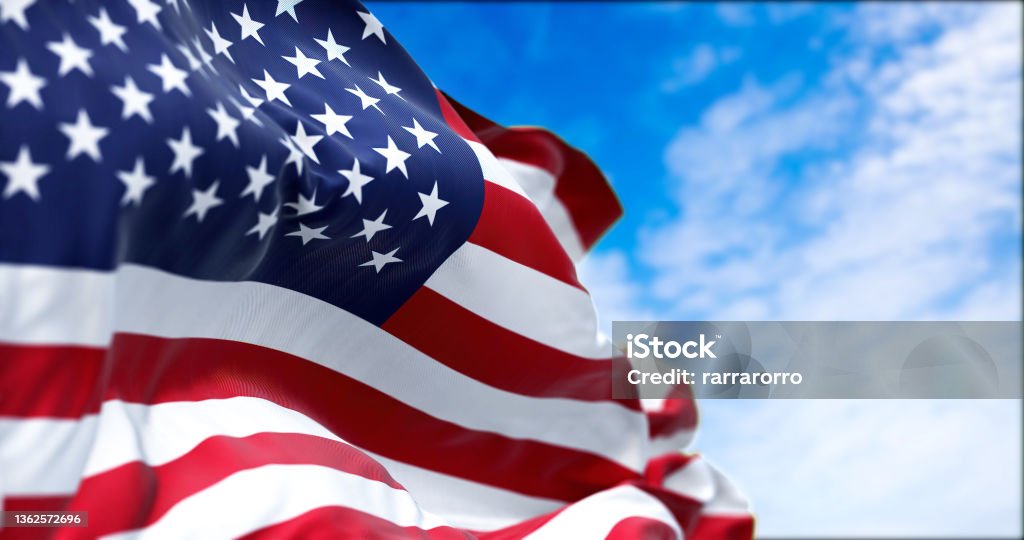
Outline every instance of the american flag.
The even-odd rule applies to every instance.
[[[0,536],[207,538],[321,536],[340,537],[745,538],[752,534],[752,519],[743,498],[703,458],[682,453],[697,422],[691,401],[678,399],[646,411],[639,401],[611,399],[611,347],[599,337],[592,302],[576,275],[575,264],[622,211],[594,163],[546,131],[497,126],[441,94],[374,15],[358,2],[307,0],[51,0],[0,0],[0,456],[0,489],[4,510],[88,511],[88,528],[3,528]]]

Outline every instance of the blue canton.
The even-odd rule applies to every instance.
[[[125,261],[204,280],[261,281],[312,295],[380,325],[470,236],[483,204],[483,177],[471,147],[444,123],[433,84],[367,9],[357,2],[309,0],[253,1],[181,0],[157,3],[151,0],[86,1],[6,0],[0,4],[0,252],[0,262],[112,270]]]

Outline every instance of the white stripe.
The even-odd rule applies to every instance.
[[[567,209],[560,199],[555,195],[556,178],[548,171],[537,166],[506,158],[498,158],[498,162],[512,177],[534,203],[572,260],[578,262],[586,253],[583,244]]]
[[[103,403],[98,426],[99,431],[84,475],[92,476],[134,461],[141,461],[152,466],[163,465],[186,454],[207,438],[215,436],[245,437],[264,432],[306,434],[344,442],[318,423],[300,413],[259,398],[235,397],[194,402],[171,402],[148,405],[112,400]]]
[[[673,516],[663,504],[655,498],[632,486],[623,486],[600,492],[586,498],[568,507],[548,522],[525,538],[533,540],[559,540],[567,538],[584,539],[604,539],[617,523],[631,517],[646,518],[663,522],[671,527],[678,539],[683,536]]]
[[[26,280],[43,290],[49,287],[63,291],[63,298],[49,297],[49,304],[36,311],[39,317],[64,312],[58,319],[68,325],[63,334],[86,339],[90,344],[109,340],[98,326],[83,337],[79,322],[111,310],[107,290],[116,290],[115,331],[174,338],[197,337],[244,342],[281,351],[304,358],[351,377],[428,414],[472,430],[497,433],[514,438],[535,440],[597,454],[638,471],[642,470],[647,441],[640,435],[647,431],[644,415],[610,402],[590,402],[560,398],[534,398],[497,389],[448,368],[372,324],[330,304],[281,287],[256,282],[212,282],[189,279],[142,266],[126,265],[85,290],[64,284],[65,279],[79,284],[78,270],[55,271],[0,265],[0,282],[16,287],[18,280]],[[564,320],[563,331],[575,331],[586,327]],[[50,324],[48,338],[60,338],[62,329]],[[586,297],[583,292],[558,282],[562,286]]]
[[[106,537],[123,539],[136,538],[148,539],[171,538],[227,538],[238,537],[271,525],[292,519],[317,508],[332,506],[348,507],[389,521],[403,527],[435,528],[446,524],[440,518],[422,512],[408,493],[356,475],[321,466],[309,465],[270,465],[239,472],[180,502],[155,523],[142,530]]]
[[[668,435],[658,436],[651,438],[649,451],[651,456],[655,456],[666,453],[677,452],[689,447],[693,440],[696,432],[692,429],[681,429]]]
[[[486,146],[478,142],[464,139],[473,151],[479,161],[485,180],[502,186],[528,199],[530,198],[516,180],[491,152]]]
[[[0,467],[7,496],[65,495],[75,492],[80,476],[97,474],[137,460],[155,467],[180,458],[211,436],[243,437],[258,433],[292,433],[309,435],[348,444],[312,419],[295,411],[258,398],[236,397],[195,402],[174,402],[146,405],[113,400],[103,403],[100,415],[89,415],[80,420],[22,419],[0,418]],[[393,478],[409,490],[425,510],[445,517],[451,525],[474,530],[493,530],[557,509],[563,505],[556,501],[523,495],[398,462],[353,446],[383,466]]]
[[[385,467],[394,479],[406,488],[416,499],[425,510],[443,516],[453,526],[476,531],[490,531],[510,526],[530,518],[552,512],[563,506],[563,502],[525,495],[400,463],[369,452],[364,452]]]
[[[138,460],[154,466],[177,459],[211,436],[226,435],[239,437],[258,432],[302,433],[345,443],[310,418],[272,403],[253,398],[232,398],[197,402],[173,402],[148,406],[114,401],[103,403],[101,423],[91,416],[80,421],[41,419],[17,420],[0,418],[0,470],[4,470],[8,496],[73,493],[86,458],[91,452],[90,474]],[[398,482],[404,485],[424,510],[444,516],[449,524],[474,530],[491,530],[513,524],[527,518],[556,510],[559,503],[531,498],[366,454],[383,465]],[[571,506],[533,535],[538,538],[565,538],[566,531],[582,533],[571,537],[602,537],[617,521],[632,515],[672,522],[656,500],[632,488],[623,487],[596,494]],[[667,486],[704,501],[711,496],[709,484],[694,480],[709,480],[707,467],[687,467],[670,478]],[[153,531],[186,534],[165,523],[172,518],[165,517]],[[317,479],[330,469],[318,468]],[[283,488],[257,490],[284,493]],[[181,515],[177,507],[171,513]],[[246,515],[256,515],[247,508]],[[100,434],[93,432],[100,425]]]
[[[23,419],[0,417],[0,469],[5,497],[66,495],[74,492],[84,469],[90,448],[95,436],[97,423],[94,415],[79,420],[35,418]]]
[[[426,282],[426,286],[467,309],[506,329],[538,342],[577,356],[596,359],[607,359],[611,353],[610,347],[603,346],[598,337],[596,316],[590,296],[584,291],[472,243],[465,243],[456,250]]]
[[[113,282],[110,278],[110,273],[90,270],[67,270],[42,266],[2,264],[0,268],[0,341],[30,344],[73,344],[91,346],[106,346],[110,340],[113,302]]]
[[[663,485],[665,489],[685,496],[705,504],[714,498],[716,489],[712,469],[699,457],[695,457],[682,467],[674,471],[663,480]]]
[[[704,458],[699,457],[692,460],[684,467],[668,475],[664,481],[664,488],[679,493],[705,503],[701,512],[711,515],[750,515],[750,508],[746,499],[729,479]]]

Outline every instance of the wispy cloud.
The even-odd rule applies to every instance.
[[[635,300],[642,294],[641,287],[630,273],[627,255],[619,250],[589,255],[579,269],[581,282],[586,283],[589,290],[601,292],[601,302],[597,309],[601,330],[610,335],[612,321],[641,320],[658,319],[657,312],[643,306]]]
[[[707,43],[703,43],[696,46],[687,54],[675,60],[672,64],[672,74],[661,83],[661,90],[666,93],[674,93],[688,86],[702,81],[718,68],[733,63],[741,57],[741,50],[735,46],[717,47]]]
[[[759,536],[796,537],[908,536],[913,537],[1020,537],[1020,510],[1021,445],[1019,434],[1008,434],[1007,425],[1021,425],[1019,400],[918,400],[914,401],[786,400],[757,402],[728,400],[706,400],[701,403],[702,427],[695,442],[712,462],[739,481],[755,506]]]
[[[716,9],[719,19],[724,23],[730,26],[743,27],[755,24],[755,16],[751,7],[748,3],[728,2],[724,2],[716,5]]]
[[[757,320],[904,319],[1021,320],[1021,4],[965,4],[868,3],[849,12],[837,10],[830,27],[846,29],[837,42],[818,42],[832,57],[823,76],[800,70],[779,78],[752,72],[736,89],[711,103],[695,122],[679,128],[664,154],[675,211],[643,228],[633,254],[597,255],[593,268],[602,279],[588,284],[605,315],[655,312],[656,318]],[[696,446],[732,476],[753,500],[762,535],[823,537],[831,535],[1020,536],[1020,401],[717,401],[701,403],[702,419]],[[726,26],[752,28],[771,19],[760,6],[725,4],[716,9]]]
[[[666,304],[675,316],[751,319],[908,319],[969,316],[996,319],[1020,319],[1019,251],[1020,211],[1020,5],[986,5],[956,17],[927,6],[892,20],[880,6],[868,5],[852,16],[861,22],[850,35],[852,53],[834,59],[832,70],[819,81],[804,81],[799,73],[768,84],[749,77],[735,93],[722,97],[705,111],[698,125],[681,128],[666,152],[666,166],[677,179],[678,218],[644,230],[637,255],[652,274],[648,296]],[[1000,295],[983,292],[999,286],[1010,286]],[[888,38],[905,43],[895,53]]]
[[[763,19],[767,22],[777,24],[789,21],[807,14],[813,10],[814,4],[809,2],[775,2],[763,3],[741,2],[723,2],[716,5],[716,11],[721,22],[731,27],[748,27],[758,23],[759,19]]]

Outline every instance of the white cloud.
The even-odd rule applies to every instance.
[[[671,76],[662,82],[661,87],[662,91],[668,93],[674,93],[688,86],[702,81],[718,68],[731,63],[739,59],[741,55],[740,49],[733,47],[727,47],[717,48],[710,44],[703,43],[696,46],[686,55],[678,59],[673,63]]]
[[[716,11],[719,19],[724,23],[730,26],[739,27],[749,26],[755,23],[755,17],[748,3],[724,2],[716,5]]]
[[[727,26],[736,27],[748,27],[757,23],[761,15],[769,22],[773,24],[781,24],[809,13],[813,7],[813,3],[807,2],[773,2],[760,4],[745,2],[725,2],[716,4],[716,13],[720,21]]]
[[[654,318],[762,320],[901,319],[1021,320],[1021,4],[865,4],[844,16],[847,39],[821,83],[794,76],[773,83],[749,77],[736,92],[708,107],[697,125],[681,128],[666,152],[666,166],[675,179],[676,216],[644,229],[632,259],[618,253],[603,262],[603,285],[587,282],[599,307],[622,313],[644,312],[639,306],[660,306]],[[1021,401],[718,401],[703,401],[697,447],[739,484],[753,501],[763,536],[1019,536],[1021,532]],[[722,4],[718,15],[736,26],[758,24],[749,6]],[[642,282],[618,283],[631,275],[644,275]]]
[[[598,290],[601,296],[601,304],[597,307],[599,326],[606,334],[611,335],[611,321],[646,320],[657,318],[652,310],[643,308],[635,301],[640,293],[639,287],[630,275],[627,257],[623,252],[614,251],[603,253],[590,253],[578,268],[580,281],[593,291]]]
[[[864,30],[888,12],[870,4],[858,17],[861,50],[850,59],[838,59],[824,86],[805,91],[798,76],[768,86],[749,78],[736,93],[723,97],[705,112],[699,125],[681,129],[666,152],[667,167],[678,179],[679,219],[644,231],[639,255],[654,271],[652,296],[676,305],[676,314],[712,318],[868,319],[916,319],[942,313],[955,317],[959,310],[946,304],[959,298],[971,303],[970,316],[994,319],[1020,319],[1020,302],[997,302],[985,311],[977,302],[980,288],[1009,284],[1005,296],[1020,299],[1020,285],[1009,279],[1020,256],[993,247],[991,239],[1020,233],[1020,5],[987,5],[953,23],[929,15],[946,12],[927,6],[917,14],[927,25],[902,14],[898,28],[884,31],[904,39],[909,30],[943,24],[945,29],[935,41],[900,47],[897,57],[881,62],[874,58],[879,31]],[[797,173],[782,166],[796,156],[805,162]],[[806,158],[815,152],[828,157]]]
[[[977,16],[979,12],[968,2],[955,3],[951,2],[919,2],[917,3],[896,3],[890,4],[868,3],[860,6],[846,22],[858,38],[877,43],[894,44],[902,44],[916,39],[924,32],[931,30],[941,30],[948,26],[961,23]]]
[[[913,401],[793,400],[759,401],[707,400],[701,402],[701,424],[696,443],[708,458],[739,483],[753,503],[760,537],[888,536],[939,537],[1020,537],[1021,444],[1019,435],[1006,427],[1021,425],[1020,400],[917,400]]]

